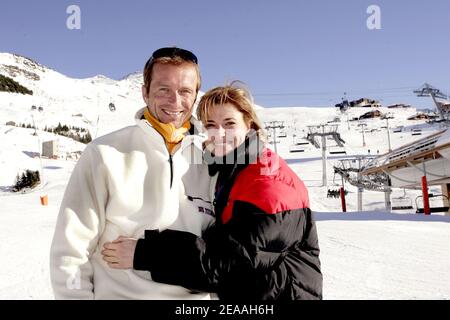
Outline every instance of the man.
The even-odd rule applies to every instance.
[[[143,238],[145,229],[177,229],[199,234],[214,219],[209,215],[211,204],[208,196],[210,179],[205,165],[201,164],[201,138],[192,134],[194,128],[190,122],[193,106],[199,90],[201,79],[196,56],[189,51],[178,48],[162,48],[155,51],[145,66],[142,93],[146,106],[136,114],[136,125],[124,128],[97,139],[88,145],[73,171],[62,202],[51,249],[50,260],[52,286],[57,299],[208,299],[207,293],[193,293],[182,287],[156,283],[147,272],[111,269],[102,259],[100,252],[104,243],[115,240],[119,235],[136,238]]]

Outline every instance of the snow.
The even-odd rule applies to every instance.
[[[327,189],[337,189],[341,182],[339,176],[333,177],[333,166],[340,159],[354,155],[381,154],[388,152],[386,120],[364,120],[366,147],[362,145],[361,121],[349,121],[372,109],[353,108],[345,115],[331,107],[317,108],[298,107],[294,108],[259,108],[257,112],[263,121],[285,120],[287,138],[278,138],[277,150],[307,185],[317,223],[321,252],[320,256],[324,278],[324,299],[450,299],[450,216],[435,214],[428,216],[418,215],[413,212],[391,213],[385,212],[384,193],[363,191],[363,212],[357,212],[357,189],[346,184],[348,213],[342,213],[339,199],[327,198]],[[88,79],[71,79],[22,57],[0,53],[0,73],[9,76],[3,65],[12,65],[39,75],[40,81],[31,80],[22,74],[14,78],[35,92],[34,97],[0,92],[0,249],[0,299],[53,299],[49,276],[49,250],[58,211],[65,188],[76,161],[63,156],[68,153],[81,152],[86,145],[40,130],[45,126],[63,124],[84,127],[95,137],[133,123],[134,112],[144,105],[140,96],[141,76],[136,72],[118,81],[99,76]],[[303,153],[290,153],[289,148],[294,142],[293,134],[302,139],[308,131],[307,125],[318,125],[337,120],[340,134],[346,143],[344,148],[339,147],[332,141],[326,140],[330,150],[345,150],[347,155],[329,155],[327,163],[328,187],[322,186],[321,150],[308,145]],[[391,144],[393,149],[443,129],[439,124],[428,124],[423,121],[406,121],[408,117],[416,113],[415,108],[381,110],[392,113],[395,117],[389,121]],[[18,173],[26,169],[39,169],[43,167],[43,186],[27,193],[11,193],[9,189]],[[38,158],[42,141],[58,139],[61,159]],[[33,119],[38,128],[36,136],[34,130],[7,126],[8,121],[32,124]],[[405,190],[406,198],[413,202],[421,191]],[[48,195],[50,205],[42,206],[39,199],[43,195]],[[31,111],[31,105],[43,106],[44,112]],[[422,129],[423,136],[412,136],[412,129]],[[392,199],[403,196],[403,190],[394,190]],[[107,106],[112,101],[116,106],[116,112],[111,112]],[[393,133],[392,128],[404,126],[402,132]],[[440,187],[431,187],[429,192],[440,193]]]
[[[404,215],[376,212],[366,213],[318,213],[316,216],[320,241],[322,270],[324,277],[324,299],[450,299],[450,274],[448,270],[450,263],[450,254],[448,250],[450,235],[449,217],[428,217],[408,214]]]

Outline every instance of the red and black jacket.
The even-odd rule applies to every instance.
[[[315,223],[310,209],[307,190],[303,183],[281,158],[270,150],[257,147],[256,163],[249,160],[254,154],[252,143],[260,144],[260,139],[247,139],[245,143],[235,150],[235,164],[210,164],[210,174],[219,173],[215,202],[216,224],[204,232],[201,238],[187,232],[171,230],[159,231],[146,231],[145,239],[140,239],[136,247],[134,258],[134,268],[140,270],[149,270],[154,281],[178,285],[197,291],[216,292],[220,299],[235,300],[277,300],[322,299],[322,276],[320,267],[318,238]]]

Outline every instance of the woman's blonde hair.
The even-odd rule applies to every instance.
[[[249,91],[241,81],[234,81],[227,85],[214,88],[206,92],[202,97],[199,102],[197,110],[197,118],[205,125],[207,122],[212,108],[226,104],[231,104],[237,108],[239,112],[243,113],[244,120],[249,127],[251,129],[255,130],[260,138],[264,139],[265,134],[261,122],[256,114],[253,103],[253,99]]]

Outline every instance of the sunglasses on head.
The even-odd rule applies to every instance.
[[[152,55],[147,63],[148,64],[150,63],[155,59],[166,57],[174,58],[175,57],[179,57],[184,60],[198,64],[198,60],[196,56],[191,52],[187,50],[175,47],[164,47],[166,48],[161,48],[155,51],[154,51]]]

